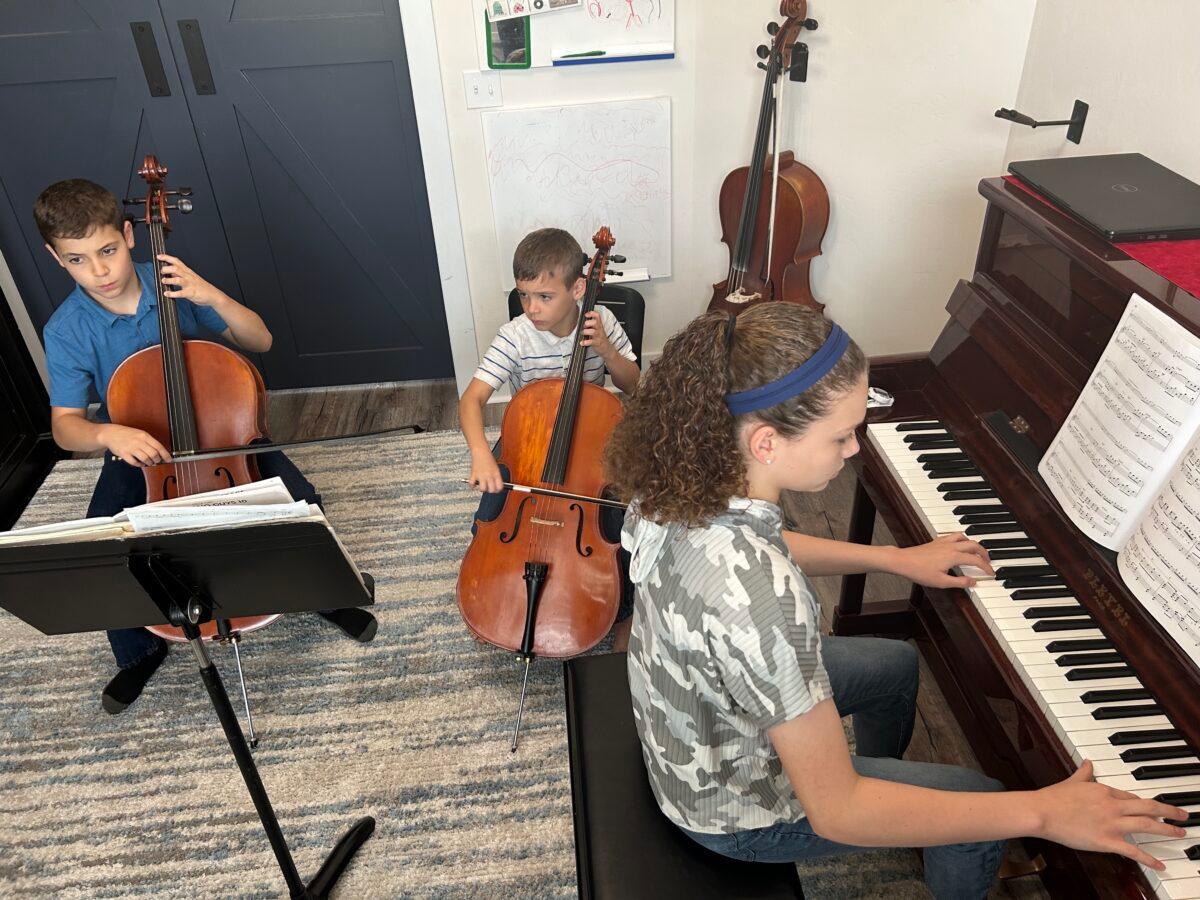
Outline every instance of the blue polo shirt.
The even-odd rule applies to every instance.
[[[134,353],[161,342],[152,262],[135,263],[135,270],[143,287],[135,314],[117,315],[105,309],[78,286],[55,311],[45,326],[43,334],[50,385],[50,404],[56,407],[87,408],[93,389],[101,400],[100,419],[108,421],[104,399],[112,374],[124,360]],[[221,316],[209,308],[179,298],[176,302],[181,332],[184,338],[201,338],[219,335],[228,327]]]

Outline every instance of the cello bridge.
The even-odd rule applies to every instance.
[[[531,517],[529,521],[533,524],[543,525],[557,527],[563,527],[563,522],[544,519],[536,517]]]
[[[740,288],[726,296],[726,301],[732,304],[741,305],[754,301],[760,300],[762,296],[760,292],[746,293]]]

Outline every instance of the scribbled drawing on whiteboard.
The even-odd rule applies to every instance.
[[[628,258],[622,268],[647,268],[652,277],[667,277],[671,272],[670,99],[658,98],[491,112],[483,116],[488,172],[501,259],[508,259],[522,236],[537,228],[552,226],[568,229],[590,253],[592,236],[602,223],[609,226],[617,241],[616,252]],[[506,291],[512,284],[505,273],[502,286]]]
[[[627,30],[636,30],[640,27],[664,19],[664,0],[589,0],[588,7],[589,16],[594,20],[606,23],[619,23]]]

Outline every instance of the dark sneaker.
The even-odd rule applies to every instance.
[[[343,609],[320,611],[319,615],[336,626],[349,637],[361,643],[365,643],[371,641],[377,633],[377,622],[374,616],[365,610],[353,607]]]
[[[163,642],[155,652],[136,664],[127,668],[120,669],[108,684],[102,693],[102,707],[110,714],[119,714],[135,701],[166,656],[168,651],[167,643]]]

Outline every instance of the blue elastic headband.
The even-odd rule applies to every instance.
[[[805,392],[824,376],[830,372],[844,354],[850,342],[849,335],[835,323],[828,337],[815,354],[795,369],[776,380],[755,388],[726,395],[725,401],[732,415],[739,415],[771,407]]]

